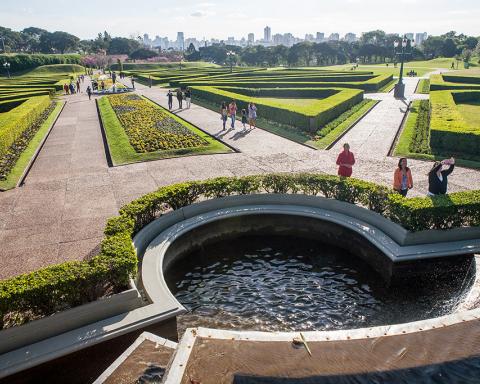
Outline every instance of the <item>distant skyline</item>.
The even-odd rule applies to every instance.
[[[352,32],[360,36],[362,32],[380,29],[388,33],[426,32],[430,35],[439,35],[452,30],[469,35],[480,36],[480,0],[459,0],[455,2],[450,0],[398,0],[394,1],[376,0],[298,0],[293,3],[280,3],[275,0],[252,1],[208,0],[204,1],[184,0],[180,2],[145,0],[92,1],[70,2],[58,0],[2,0],[0,19],[0,25],[15,30],[20,30],[32,26],[43,28],[50,31],[61,30],[71,33],[83,39],[92,39],[100,32],[107,31],[113,36],[137,36],[146,33],[153,37],[157,35],[175,40],[178,31],[183,31],[186,37],[227,40],[230,35],[238,39],[254,32],[256,40],[263,38],[263,28],[267,25],[271,27],[272,34],[289,32],[298,37],[323,32],[326,36],[335,32],[341,35]]]

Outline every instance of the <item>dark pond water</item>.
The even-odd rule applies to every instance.
[[[255,237],[251,236],[209,246],[202,251],[195,252],[178,262],[167,274],[169,286],[176,297],[190,312],[178,318],[179,335],[188,327],[201,326],[228,329],[273,331],[308,330],[333,330],[402,323],[444,315],[453,312],[465,295],[472,281],[472,276],[457,275],[445,282],[433,280],[427,284],[410,284],[401,288],[387,288],[381,278],[366,264],[347,252],[309,240],[280,237]]]

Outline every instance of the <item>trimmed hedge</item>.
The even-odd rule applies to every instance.
[[[480,146],[480,131],[479,127],[473,127],[468,125],[459,111],[456,105],[456,101],[465,101],[475,99],[480,99],[480,91],[435,91],[430,93],[431,111],[430,127],[431,133],[430,145],[433,152],[448,153],[464,153],[470,155],[478,155]]]
[[[212,87],[192,87],[194,96],[219,105],[224,101],[235,100],[245,106],[239,105],[240,109],[244,107],[250,102],[254,102],[258,109],[258,116],[273,121],[297,127],[310,132],[315,132],[321,127],[337,117],[344,112],[363,100],[363,92],[360,90],[336,89],[331,89],[336,93],[327,98],[319,100],[315,103],[307,107],[303,107],[296,105],[289,107],[282,103],[276,103],[274,99],[268,100],[261,98],[250,97],[237,93],[222,90]],[[287,95],[296,91],[291,90],[287,90]],[[281,94],[280,90],[277,94]]]
[[[202,200],[238,194],[271,193],[300,193],[310,195],[318,195],[360,205],[380,214],[412,231],[480,225],[480,191],[462,192],[438,197],[406,199],[383,186],[355,179],[321,174],[306,174],[274,174],[240,177],[221,177],[200,182],[189,182],[163,187],[128,204],[120,210],[120,215],[109,219],[106,225],[100,254],[88,261],[63,263],[0,282],[0,326],[9,325],[52,314],[60,310],[94,300],[101,296],[124,288],[137,271],[137,260],[132,244],[132,238],[138,231],[161,215]]]
[[[18,106],[0,116],[0,158],[2,158],[7,152],[9,148],[22,133],[26,129],[37,120],[42,113],[50,106],[50,96],[39,96],[28,99]]]
[[[78,54],[67,54],[63,55],[57,54],[0,54],[0,63],[9,62],[11,65],[11,71],[14,72],[34,68],[45,65],[60,64],[81,64],[81,56]]]

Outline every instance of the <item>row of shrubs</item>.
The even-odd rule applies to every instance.
[[[274,99],[266,100],[262,98],[252,97],[219,89],[212,87],[192,87],[195,97],[220,105],[224,101],[236,100],[245,106],[250,102],[254,102],[258,109],[257,113],[259,117],[276,122],[296,127],[306,131],[315,132],[321,127],[337,117],[344,112],[363,100],[363,93],[361,90],[345,89],[335,89],[336,93],[329,97],[316,103],[305,106],[301,106],[293,104],[289,106],[282,103],[277,103]],[[283,92],[278,90],[278,98],[283,93],[285,98],[297,90],[292,89],[288,89]]]
[[[430,104],[429,100],[418,100],[413,102],[412,108],[417,114],[411,141],[410,141],[408,150],[412,153],[426,154],[430,154]]]
[[[169,81],[172,86],[188,87],[197,86],[212,86],[216,87],[237,86],[247,88],[312,88],[314,87],[360,89],[366,92],[376,92],[393,80],[392,75],[378,75],[377,77],[365,81],[353,82],[342,81],[341,77],[332,82],[322,81],[320,76],[317,81],[292,81],[287,78],[278,78],[261,80],[255,79],[240,80],[212,79],[185,80],[179,81]]]
[[[442,153],[461,153],[474,156],[479,154],[480,142],[480,130],[474,126],[470,126],[464,119],[457,107],[456,103],[468,101],[480,100],[480,91],[448,91],[435,91],[430,93],[431,111],[430,127],[431,133],[430,144],[432,151]]]
[[[430,91],[455,90],[480,89],[480,77],[469,76],[465,76],[443,75],[438,74],[430,76]]]
[[[35,122],[50,105],[50,96],[39,96],[37,97],[29,98],[16,107],[7,112],[0,115],[0,158],[2,158],[7,152],[10,147],[21,135],[27,128]]]
[[[81,64],[81,56],[78,54],[26,54],[0,54],[0,63],[8,62],[11,66],[10,71],[15,72],[35,68],[43,65],[60,64]]]
[[[264,175],[240,177],[222,177],[199,182],[189,182],[163,187],[128,204],[121,209],[119,215],[108,220],[105,229],[105,236],[102,242],[100,254],[87,261],[63,263],[0,282],[0,325],[10,326],[91,301],[107,293],[116,292],[124,288],[136,273],[138,261],[132,245],[132,237],[145,226],[160,216],[202,200],[239,194],[276,193],[280,194],[297,193],[322,196],[360,205],[384,216],[412,231],[436,228],[440,229],[461,226],[480,226],[480,191],[466,192],[431,198],[418,198],[406,199],[383,186],[351,178],[346,179],[324,174],[268,174]]]

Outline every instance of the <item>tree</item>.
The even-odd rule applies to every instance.
[[[75,36],[65,32],[57,31],[52,33],[46,32],[40,36],[40,47],[43,53],[52,53],[58,51],[63,54],[67,51],[72,51],[76,49],[80,40]]]
[[[466,49],[474,50],[479,42],[480,41],[476,38],[471,36],[465,39],[463,43]]]
[[[139,49],[140,48],[140,44],[138,41],[126,38],[117,37],[110,40],[108,46],[107,50],[108,54],[116,55],[117,54],[129,54]]]
[[[448,57],[452,57],[456,55],[457,53],[457,47],[453,39],[452,38],[448,38],[444,40],[441,51],[443,56]]]
[[[154,57],[158,55],[157,52],[144,48],[139,48],[130,54],[129,57],[134,60],[145,60]]]
[[[441,37],[435,36],[429,36],[423,43],[423,50],[427,58],[432,58],[437,57],[442,55],[444,41]]]
[[[188,61],[198,61],[201,59],[199,51],[198,52],[193,44],[194,43],[190,43],[185,53],[185,59]]]

